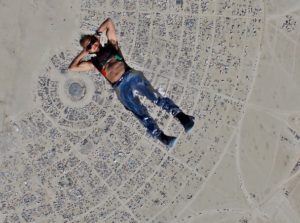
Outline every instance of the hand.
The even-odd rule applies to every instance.
[[[94,35],[96,35],[100,37],[101,37],[102,33],[101,31],[96,30]]]
[[[82,58],[88,55],[89,53],[89,51],[85,49],[84,48],[81,52]]]

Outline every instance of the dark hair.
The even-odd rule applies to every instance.
[[[81,36],[81,37],[79,41],[79,42],[81,46],[86,39],[89,39],[93,36],[88,34],[84,34],[82,35]]]

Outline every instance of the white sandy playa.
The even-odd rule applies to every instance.
[[[0,74],[0,222],[115,222],[234,223],[300,223],[300,74],[300,0],[239,0],[229,1],[217,0],[150,1],[124,0],[115,1],[95,0],[73,1],[45,0],[0,0]],[[108,16],[116,23],[119,39],[126,59],[133,67],[143,70],[155,87],[161,89],[186,111],[196,117],[196,123],[192,135],[187,136],[180,125],[172,118],[144,100],[161,127],[168,133],[179,137],[179,142],[174,151],[168,153],[160,143],[148,137],[143,129],[133,116],[120,105],[106,82],[94,73],[61,75],[58,68],[61,62],[66,63],[79,52],[77,42],[81,32],[90,32]],[[85,97],[80,101],[71,101],[66,92],[68,81],[83,82],[87,90]],[[52,64],[50,60],[54,55],[57,61]]]
[[[79,23],[79,1],[61,1],[57,0],[45,1],[30,0],[28,1],[16,0],[10,1],[6,0],[1,2],[0,12],[1,22],[1,37],[0,39],[2,48],[1,52],[0,99],[1,114],[14,116],[31,110],[33,105],[33,95],[32,90],[33,84],[32,77],[45,66],[44,60],[49,60],[51,54],[51,50],[63,48],[70,46],[71,37],[78,34]]]

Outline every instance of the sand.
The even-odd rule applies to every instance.
[[[1,46],[0,105],[0,222],[178,222],[191,223],[201,222],[300,223],[300,186],[299,182],[300,138],[300,78],[299,74],[300,40],[300,6],[298,0],[281,1],[277,0],[217,1],[109,1],[101,0],[71,1],[45,0],[15,1],[1,0],[0,5],[0,42]],[[180,124],[168,114],[141,96],[142,101],[165,132],[178,137],[178,142],[173,151],[169,151],[159,142],[151,138],[134,116],[121,105],[107,81],[95,71],[86,73],[61,72],[81,50],[78,41],[81,33],[90,33],[108,17],[112,18],[116,26],[120,46],[128,64],[141,71],[162,94],[171,98],[187,113],[195,116],[196,120],[192,135],[187,135]]]

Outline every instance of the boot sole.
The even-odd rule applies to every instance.
[[[176,138],[171,144],[167,146],[168,151],[170,151],[175,148],[175,146],[178,140],[178,138]]]
[[[193,116],[192,121],[193,121],[193,125],[186,130],[184,131],[188,134],[190,134],[192,132],[195,122],[194,123],[195,118]]]

